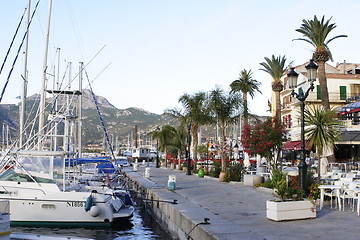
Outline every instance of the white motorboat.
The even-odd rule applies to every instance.
[[[99,193],[95,191],[91,192],[62,192],[55,181],[39,174],[35,173],[30,174],[24,170],[14,169],[9,169],[0,175],[0,199],[6,200],[10,201],[11,225],[28,225],[32,226],[41,225],[49,225],[58,226],[62,225],[83,226],[90,226],[99,225],[108,226],[117,221],[132,216],[134,209],[132,206],[126,206],[121,199],[109,194]]]
[[[71,76],[71,71],[68,72],[69,82],[65,87],[57,81],[52,90],[48,90],[47,58],[52,0],[49,0],[46,45],[44,54],[43,75],[40,97],[39,108],[33,120],[25,121],[25,101],[26,79],[24,79],[20,116],[20,129],[19,138],[10,146],[8,151],[2,157],[0,163],[0,200],[8,200],[10,204],[10,219],[12,225],[27,225],[31,226],[42,225],[51,225],[55,226],[66,225],[76,225],[87,226],[100,225],[109,226],[116,221],[132,216],[135,207],[125,204],[122,199],[111,193],[100,193],[95,190],[90,192],[69,192],[65,191],[66,176],[65,172],[66,164],[65,159],[78,159],[82,157],[82,118],[81,114],[82,104],[82,76],[85,66],[81,61],[79,68],[79,74],[78,85],[74,88],[74,80]],[[46,94],[52,94],[51,98],[47,99]],[[57,184],[62,181],[62,190]],[[30,9],[28,8],[28,18],[30,18]],[[27,26],[27,32],[30,25],[31,20]],[[108,135],[104,126],[105,135]],[[38,8],[36,4],[34,11]],[[38,127],[34,126],[38,123]]]

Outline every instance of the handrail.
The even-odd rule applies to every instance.
[[[20,189],[32,190],[32,191],[34,190],[42,192],[45,196],[46,195],[45,191],[41,189],[31,188],[25,187],[9,186],[7,187],[9,187],[17,189],[18,189],[22,188]],[[5,186],[1,186],[5,191],[5,193],[10,193],[8,194],[12,195],[11,192],[12,191],[8,191]]]

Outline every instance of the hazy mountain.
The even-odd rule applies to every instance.
[[[126,144],[128,141],[128,136],[134,136],[135,124],[138,129],[138,135],[140,136],[154,129],[158,126],[168,124],[175,126],[177,125],[176,120],[169,116],[152,113],[142,109],[134,107],[125,109],[118,109],[114,106],[105,98],[100,96],[95,96],[109,137],[115,140],[117,137],[119,145],[120,143]],[[104,133],[100,118],[96,109],[92,94],[89,90],[84,90],[82,96],[82,115],[83,119],[82,124],[82,134],[83,146],[90,144],[95,144],[102,143],[104,137]],[[19,109],[17,105],[13,104],[0,104],[0,120],[3,124],[0,125],[1,132],[4,125],[5,134],[9,128],[9,134],[11,139],[15,139],[18,135],[19,130]],[[26,112],[28,113],[32,112],[30,116],[26,116],[26,118],[33,119],[35,116],[39,103],[40,94],[36,94],[27,98],[26,105]],[[202,137],[211,136],[215,136],[216,127],[212,126],[202,128]],[[226,133],[232,135],[233,129],[229,128]],[[264,119],[266,117],[259,117],[260,119]],[[47,102],[51,102],[50,97]],[[35,123],[35,128],[37,128],[37,123]],[[0,137],[2,143],[2,133]],[[254,120],[249,121],[253,124]],[[48,110],[52,107],[50,104]],[[60,99],[57,101],[65,101]]]
[[[129,135],[133,134],[135,125],[137,125],[139,134],[149,131],[160,125],[169,124],[176,125],[176,121],[168,116],[155,114],[142,109],[133,107],[125,109],[118,109],[114,106],[105,98],[100,96],[96,96],[101,115],[103,119],[107,132],[110,137],[118,138],[119,141],[126,142]],[[84,90],[82,97],[82,115],[83,119],[82,123],[83,139],[85,145],[93,143],[101,143],[104,135],[103,128],[98,114],[95,105],[92,94],[89,90]],[[0,120],[3,124],[0,125],[1,132],[4,125],[5,132],[8,127],[12,139],[17,138],[19,130],[19,107],[14,104],[0,104]],[[39,104],[39,94],[35,94],[27,98],[26,104],[27,112],[33,112],[29,118],[32,119],[35,115],[35,111],[30,109],[37,109]],[[0,139],[4,138],[1,133]],[[46,101],[50,102],[51,98]]]

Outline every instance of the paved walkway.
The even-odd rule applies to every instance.
[[[129,169],[125,170],[134,177],[148,181],[153,183],[152,187],[162,188],[166,188],[169,175],[176,175],[176,190],[173,192],[169,191],[169,198],[177,199],[185,212],[187,207],[194,204],[198,207],[189,209],[199,219],[209,218],[210,225],[202,225],[202,227],[207,227],[209,231],[213,231],[219,239],[259,239],[264,240],[315,239],[319,240],[344,239],[360,239],[360,217],[348,207],[342,212],[330,208],[330,206],[325,206],[321,211],[317,210],[317,219],[311,219],[292,221],[274,222],[266,218],[266,201],[274,198],[271,193],[247,186],[241,183],[228,183],[220,182],[216,179],[208,177],[200,178],[196,175],[187,175],[181,171],[162,168],[157,168],[151,166],[150,178],[144,179],[145,167],[140,165],[137,172],[133,172]],[[189,204],[185,204],[187,200]]]

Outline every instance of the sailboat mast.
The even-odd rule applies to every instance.
[[[45,104],[46,94],[45,90],[46,86],[46,79],[47,79],[46,75],[47,65],[48,45],[49,41],[50,25],[51,16],[52,0],[48,0],[48,16],[47,27],[45,43],[44,56],[43,67],[42,72],[43,70],[43,75],[40,102],[39,109],[40,107],[39,122],[39,135],[38,139],[39,139],[38,144],[38,148],[40,151],[42,147],[41,140],[41,139],[44,134],[44,129],[43,131],[45,119]]]
[[[59,48],[57,48],[58,57],[58,61],[56,81],[55,88],[57,90],[61,90],[59,89],[60,75],[60,55],[61,49]],[[59,124],[55,123],[54,130],[54,143],[53,150],[57,150],[58,148],[58,136],[57,138],[58,130],[58,125]],[[54,111],[57,115],[58,111],[58,101],[55,101]]]
[[[82,156],[82,78],[83,66],[83,62],[80,62],[79,71],[79,90],[81,93],[79,96],[78,116],[78,158],[81,158]]]
[[[22,83],[21,102],[20,109],[19,130],[20,134],[19,135],[19,148],[21,147],[24,141],[23,142],[24,132],[24,128],[25,122],[24,124],[25,114],[26,102],[27,92],[27,88],[28,74],[27,70],[28,50],[29,31],[29,27],[28,27],[30,19],[30,12],[31,0],[28,0],[27,8],[27,12],[26,25],[25,23],[27,33],[26,35],[24,49],[24,63],[23,74],[22,79],[23,77]]]

